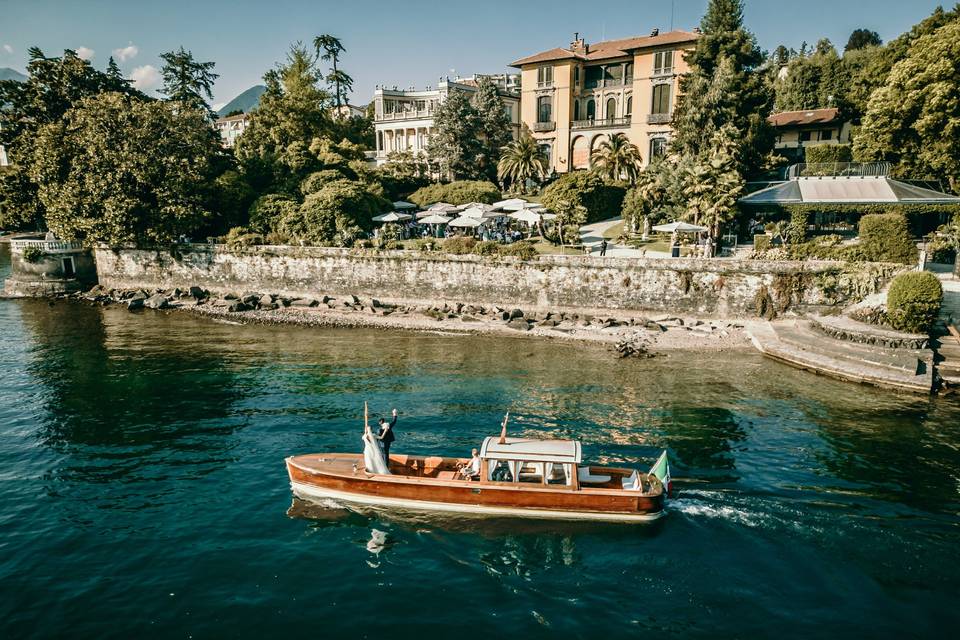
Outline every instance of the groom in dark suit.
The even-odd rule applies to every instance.
[[[391,443],[395,441],[395,437],[394,428],[397,422],[398,413],[395,407],[392,411],[392,419],[388,424],[382,416],[379,420],[379,424],[380,430],[378,436],[384,456],[385,462],[389,465],[389,452]]]

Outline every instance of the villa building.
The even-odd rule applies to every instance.
[[[777,134],[775,148],[777,153],[795,161],[803,161],[803,149],[809,145],[832,144],[843,144],[849,142],[851,124],[842,119],[837,108],[818,109],[782,112],[770,115],[768,121],[774,128]]]
[[[240,114],[232,116],[221,118],[214,122],[214,127],[221,136],[222,145],[227,148],[234,148],[237,138],[244,132],[250,118],[248,114]]]
[[[683,55],[695,47],[698,32],[672,31],[661,34],[656,28],[650,35],[588,44],[576,34],[569,48],[556,48],[520,59],[510,65],[521,69],[521,117],[548,156],[550,169],[559,173],[589,168],[591,153],[613,133],[623,133],[639,148],[644,165],[653,157],[664,153],[672,132],[671,122],[677,99],[679,77],[689,70]]]
[[[347,120],[351,118],[358,117],[363,118],[366,114],[366,106],[360,106],[348,104],[344,104],[339,107],[334,106],[330,109],[331,117]]]
[[[434,127],[434,113],[452,92],[476,93],[479,79],[488,77],[497,86],[515,138],[519,135],[520,115],[519,74],[500,74],[488,76],[475,75],[466,78],[442,79],[435,88],[405,90],[378,88],[374,96],[375,108],[374,122],[376,139],[376,159],[378,166],[386,163],[388,154],[399,151],[410,151],[418,155],[424,154]]]

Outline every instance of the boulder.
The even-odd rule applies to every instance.
[[[223,298],[225,300],[235,300],[239,299],[239,296],[235,293],[229,292],[225,294],[224,293]]]
[[[240,299],[244,304],[250,305],[254,305],[258,303],[260,299],[260,294],[254,293],[248,293],[243,295]]]
[[[196,286],[191,286],[189,289],[189,295],[194,298],[198,300],[208,297],[208,292],[200,287]]]
[[[238,300],[231,303],[228,308],[228,312],[241,312],[250,310],[252,308],[247,304],[243,302]]]
[[[379,308],[383,306],[379,300],[374,298],[372,298],[370,304],[371,307],[375,309]]]
[[[498,314],[502,320],[507,321],[511,320],[510,313],[506,311],[502,311]]]
[[[272,304],[275,302],[274,296],[271,294],[265,294],[260,296],[257,302],[261,307]]]
[[[131,300],[146,300],[149,296],[144,290],[140,289],[132,293],[132,295],[128,298]]]
[[[279,305],[276,303],[271,302],[265,304],[261,303],[259,308],[262,310],[270,311],[278,309]]]
[[[554,319],[544,319],[537,324],[537,326],[542,327],[555,327],[560,323]]]
[[[530,324],[523,318],[515,318],[508,321],[506,326],[512,329],[524,331],[529,331],[531,328]]]
[[[290,306],[304,308],[314,307],[318,305],[318,301],[313,299],[305,298],[299,298],[290,301]]]
[[[169,307],[169,301],[167,297],[161,294],[157,294],[150,297],[143,301],[145,307],[153,309],[165,309]]]
[[[136,299],[131,299],[127,302],[127,306],[128,310],[132,311],[144,308],[144,299],[140,298],[134,298]]]
[[[523,318],[524,314],[522,310],[514,308],[509,314],[509,319],[512,320],[519,318]]]

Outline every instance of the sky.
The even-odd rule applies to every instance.
[[[354,78],[353,104],[367,104],[378,85],[401,88],[435,86],[440,77],[509,71],[508,63],[532,53],[569,44],[576,31],[589,42],[646,34],[652,29],[690,29],[698,24],[708,0],[673,0],[660,0],[607,0],[599,5],[580,1],[480,0],[44,0],[0,0],[0,66],[25,71],[28,47],[38,46],[49,56],[71,47],[102,70],[112,54],[125,74],[148,93],[160,87],[160,54],[184,46],[199,60],[216,62],[217,81],[212,102],[216,108],[260,81],[264,72],[283,60],[291,42],[311,43],[315,35],[329,33],[340,38],[346,49],[340,66]],[[763,49],[772,50],[781,43],[798,49],[803,41],[812,43],[827,36],[841,51],[852,29],[863,27],[877,31],[886,43],[943,5],[952,6],[954,0],[805,0],[801,2],[745,0],[745,21]]]

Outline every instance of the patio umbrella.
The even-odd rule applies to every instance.
[[[438,212],[442,212],[444,213],[454,211],[458,211],[459,207],[451,204],[442,202],[431,204],[428,208],[429,211]]]
[[[505,209],[510,206],[521,206],[527,202],[520,198],[511,198],[495,202],[492,206],[498,209]]]
[[[544,212],[536,211],[528,209],[522,209],[508,215],[509,218],[520,221],[525,222],[532,225],[537,223],[544,219],[546,215],[550,215],[556,218],[555,214],[547,214]]]
[[[445,224],[450,222],[453,218],[441,215],[436,214],[432,214],[418,220],[419,223],[424,224]]]
[[[487,204],[478,202],[471,202],[457,207],[460,211],[464,211],[472,208],[476,208],[481,209],[484,211],[491,211],[496,208],[491,205]]]
[[[373,221],[378,222],[398,222],[408,220],[412,218],[412,216],[408,214],[394,212],[391,212],[373,217]]]
[[[450,227],[454,227],[475,228],[484,224],[484,222],[480,219],[465,216],[461,216],[448,223]]]
[[[469,208],[459,213],[461,216],[479,219],[483,219],[500,217],[504,214],[491,210],[484,210],[480,208]]]
[[[670,233],[688,233],[709,231],[707,227],[676,221],[671,223],[670,223],[653,226],[652,230],[659,232]]]
[[[542,209],[543,205],[537,203],[533,203],[524,201],[519,201],[521,202],[508,204],[501,207],[504,210],[508,211],[533,210]]]
[[[395,210],[404,210],[417,209],[418,207],[417,205],[409,202],[403,201],[396,201],[392,203]]]

